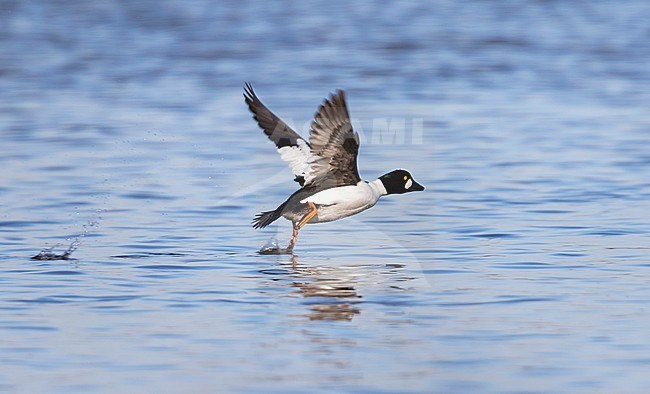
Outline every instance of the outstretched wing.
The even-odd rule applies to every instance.
[[[250,84],[246,82],[244,90],[244,97],[247,104],[255,119],[264,132],[275,145],[283,160],[288,163],[295,177],[295,181],[304,186],[306,173],[309,172],[310,145],[298,134],[273,113],[259,100]]]
[[[319,109],[311,126],[310,134],[311,156],[309,163],[309,171],[306,175],[306,186],[314,184],[320,187],[334,187],[348,185],[356,185],[361,179],[358,173],[357,158],[359,147],[359,135],[353,131],[346,103],[344,91],[339,90],[323,102]]]

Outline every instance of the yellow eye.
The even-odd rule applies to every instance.
[[[408,178],[407,176],[404,176],[404,177],[405,182]]]

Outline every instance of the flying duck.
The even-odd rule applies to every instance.
[[[309,143],[266,107],[257,96],[250,84],[246,82],[244,90],[245,101],[261,129],[275,145],[282,159],[288,163],[300,188],[274,210],[260,213],[253,219],[252,226],[257,229],[266,227],[282,216],[293,223],[293,232],[291,240],[286,249],[261,250],[260,252],[283,253],[291,253],[296,243],[299,231],[305,224],[328,222],[351,216],[374,206],[380,197],[385,195],[405,193],[424,190],[423,186],[416,182],[408,171],[401,169],[394,170],[370,182],[362,180],[359,175],[357,165],[357,158],[359,147],[359,135],[353,131],[347,107],[344,91],[338,90],[322,103],[311,125]]]

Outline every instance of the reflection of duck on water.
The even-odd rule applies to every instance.
[[[292,276],[299,280],[293,282],[293,286],[299,289],[303,296],[310,299],[308,303],[312,312],[308,315],[310,320],[322,320],[326,321],[343,320],[350,320],[361,311],[353,305],[354,301],[361,298],[356,292],[354,279],[347,274],[333,267],[317,267],[298,264],[295,254],[292,258]]]

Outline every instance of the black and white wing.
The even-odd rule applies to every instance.
[[[310,135],[311,157],[309,161],[309,170],[305,176],[305,186],[314,185],[321,187],[334,187],[348,185],[356,185],[361,179],[358,172],[357,163],[357,158],[359,147],[359,135],[353,131],[346,103],[344,91],[339,90],[323,102],[319,109],[311,126]]]
[[[264,132],[275,145],[283,160],[288,163],[295,177],[295,181],[304,186],[306,175],[309,171],[310,145],[298,134],[273,113],[259,100],[250,84],[246,82],[245,87],[244,97],[247,104],[255,119]]]

